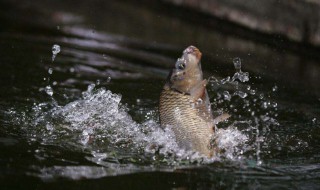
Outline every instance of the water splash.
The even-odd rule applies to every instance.
[[[202,156],[195,152],[183,150],[177,145],[173,131],[161,128],[154,115],[154,111],[150,109],[150,114],[146,114],[146,119],[143,123],[138,123],[132,119],[128,112],[129,108],[121,103],[121,95],[112,93],[111,91],[104,88],[96,88],[96,84],[89,84],[87,90],[82,93],[82,97],[63,106],[53,105],[48,103],[40,104],[35,104],[32,109],[32,115],[25,121],[21,121],[27,126],[27,130],[33,138],[35,137],[40,138],[43,143],[56,144],[63,144],[73,150],[76,149],[88,151],[93,157],[88,159],[100,165],[110,167],[110,160],[115,160],[111,162],[142,164],[145,163],[160,163],[166,165],[173,165],[177,166],[194,163],[209,163],[218,160],[222,157],[229,159],[239,158],[240,152],[234,152],[240,150],[233,147],[246,141],[246,137],[236,128],[224,129],[219,132],[216,136],[219,147],[225,151],[224,156],[218,155],[211,159]],[[230,135],[227,139],[222,136],[228,134]],[[223,134],[223,130],[228,131]]]
[[[234,66],[236,70],[236,72],[232,78],[232,81],[234,81],[238,79],[238,80],[242,82],[245,82],[249,81],[249,73],[247,72],[242,72],[241,69],[241,59],[237,57],[233,59]]]
[[[87,90],[82,93],[82,99],[74,101],[62,107],[56,107],[45,113],[37,114],[37,125],[41,125],[48,124],[48,120],[53,122],[49,123],[54,126],[57,133],[62,129],[67,129],[78,135],[73,138],[76,138],[78,143],[85,146],[90,146],[94,152],[108,152],[115,149],[119,153],[128,152],[153,153],[157,151],[162,154],[166,155],[175,152],[177,153],[181,151],[175,142],[173,132],[169,130],[163,130],[154,120],[148,120],[141,124],[135,122],[128,113],[128,108],[121,104],[121,95],[114,94],[110,91],[103,88],[99,89],[95,89],[95,84],[89,85]],[[47,116],[51,117],[49,120]]]
[[[250,158],[255,157],[256,163],[257,165],[262,164],[261,154],[267,154],[265,150],[269,148],[267,143],[264,141],[270,132],[270,127],[279,125],[276,119],[277,115],[277,103],[271,100],[271,93],[277,92],[277,86],[275,85],[269,93],[259,93],[259,90],[252,84],[246,84],[249,80],[249,73],[241,71],[241,58],[234,58],[233,63],[236,71],[232,78],[229,76],[220,80],[212,76],[209,79],[209,93],[216,94],[211,99],[213,110],[219,110],[216,112],[226,112],[230,114],[232,119],[231,120],[235,122],[229,126],[221,125],[225,128],[219,128],[222,126],[218,126],[217,134],[221,136],[215,137],[218,145],[224,154],[220,156],[232,159],[245,155],[250,152]],[[239,142],[237,146],[232,143],[236,141]],[[223,141],[229,139],[227,144]],[[221,147],[223,145],[225,149]]]
[[[241,69],[241,59],[237,57],[233,59],[233,63],[236,71],[232,78],[229,76],[220,80],[219,80],[213,76],[209,77],[208,81],[211,86],[212,89],[216,90],[217,87],[223,87],[231,84],[232,86],[232,90],[226,91],[225,89],[222,93],[218,92],[218,98],[219,100],[221,96],[223,99],[229,101],[234,97],[236,96],[245,99],[249,94],[253,95],[257,92],[253,89],[252,89],[250,85],[245,86],[245,88],[239,89],[239,80],[241,83],[248,82],[249,80],[249,73],[247,72],[242,72]],[[230,91],[234,91],[233,93]],[[216,98],[215,101],[217,100]]]
[[[252,138],[253,130],[248,130],[255,126],[247,125],[246,127],[235,125],[230,125],[223,128],[218,128],[214,137],[218,148],[222,150],[213,159],[208,159],[202,156],[197,153],[180,149],[176,143],[174,133],[169,129],[162,129],[157,120],[153,110],[149,110],[149,114],[145,112],[145,120],[141,123],[134,121],[130,115],[128,106],[121,104],[121,95],[113,93],[105,88],[97,88],[101,81],[97,81],[97,83],[88,85],[87,91],[82,92],[82,97],[69,103],[64,106],[58,106],[58,104],[37,104],[32,109],[33,115],[28,118],[26,122],[20,122],[28,124],[28,132],[33,138],[38,137],[45,143],[56,144],[62,143],[67,147],[73,150],[75,147],[83,152],[83,148],[93,156],[87,159],[97,164],[110,167],[110,161],[121,164],[126,163],[142,164],[147,163],[160,163],[166,165],[174,165],[176,166],[193,163],[208,163],[222,159],[238,160],[245,156],[246,152],[249,152],[256,147],[249,142]],[[252,103],[247,99],[251,94],[247,92],[253,87],[247,87],[243,88],[237,84],[238,88],[225,90],[221,93],[218,101],[214,101],[213,107],[220,105],[225,108],[229,108],[236,112],[241,112],[241,108],[238,103],[233,101],[237,97],[246,102],[243,109],[252,109]],[[213,77],[209,80],[223,86],[232,85],[236,85],[236,81],[228,77],[223,80],[219,80]],[[53,92],[51,87],[47,85],[46,92],[52,97]],[[143,107],[143,99],[138,99],[136,103]],[[237,121],[242,121],[240,117],[234,119]],[[107,82],[110,82],[111,77],[108,77]],[[262,136],[260,132],[258,136]]]
[[[233,125],[232,125],[225,129],[218,129],[216,132],[214,137],[215,141],[215,145],[218,147],[219,151],[218,156],[221,157],[231,160],[235,160],[240,159],[240,161],[243,157],[244,152],[245,153],[247,148],[245,146],[248,141],[248,136],[247,136],[240,131]]]

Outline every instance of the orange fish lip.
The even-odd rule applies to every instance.
[[[192,55],[196,56],[196,58],[200,60],[202,55],[202,54],[199,49],[194,46],[190,45],[192,46],[190,46],[183,51],[183,53],[188,54],[194,54]]]

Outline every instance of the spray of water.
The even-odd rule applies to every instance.
[[[226,111],[232,115],[231,123],[219,124],[213,140],[218,150],[217,154],[211,159],[202,156],[197,153],[180,149],[176,143],[174,133],[169,129],[163,129],[154,117],[148,117],[155,114],[156,110],[149,110],[143,123],[138,123],[134,121],[128,112],[129,108],[121,103],[122,96],[104,88],[97,88],[101,81],[88,86],[87,90],[82,93],[82,97],[63,106],[59,106],[55,103],[43,103],[34,105],[29,117],[18,120],[25,125],[31,138],[40,138],[43,143],[56,144],[63,144],[73,150],[86,151],[92,155],[88,160],[104,166],[110,166],[110,162],[122,164],[126,163],[141,164],[158,163],[168,165],[183,165],[193,163],[210,163],[221,159],[236,160],[255,156],[255,160],[260,163],[261,142],[263,141],[263,135],[268,132],[268,126],[277,122],[272,115],[258,113],[254,107],[258,105],[268,114],[271,108],[276,108],[276,104],[268,101],[249,85],[242,86],[238,82],[244,83],[249,81],[249,74],[241,71],[241,60],[237,58],[234,62],[237,73],[234,76],[219,80],[213,77],[209,79],[211,85],[209,91],[215,90],[216,96],[213,100],[213,109],[222,112]],[[241,118],[240,110],[248,112],[249,116]],[[53,95],[53,88],[46,88],[46,92]],[[220,87],[231,87],[231,90],[224,88],[221,92]],[[49,75],[53,71],[49,69]]]
[[[210,90],[214,95],[211,102],[214,109],[221,113],[222,112],[228,112],[232,117],[234,122],[225,128],[218,128],[216,139],[217,145],[222,151],[224,153],[219,155],[231,159],[240,158],[244,155],[249,155],[249,158],[254,159],[256,164],[262,164],[261,157],[261,147],[268,148],[268,146],[264,141],[269,132],[269,127],[275,125],[279,125],[276,119],[277,115],[277,103],[271,101],[262,93],[259,94],[257,89],[253,89],[253,87],[248,84],[249,80],[249,73],[241,71],[241,59],[237,57],[233,59],[233,62],[236,72],[232,77],[228,77],[219,80],[214,77],[209,77]],[[274,92],[278,89],[275,85],[272,90]],[[242,142],[237,144],[232,144],[235,142]]]
[[[53,73],[53,69],[51,68],[48,69],[48,74],[49,74],[48,78],[45,78],[46,81],[47,79],[48,84],[44,89],[45,93],[52,97],[54,93],[54,92],[51,86],[50,81],[50,77]],[[52,47],[52,63],[53,63],[58,53],[60,53],[61,49],[61,47],[59,45],[55,44]],[[56,85],[57,83],[58,82],[53,82],[53,85]]]

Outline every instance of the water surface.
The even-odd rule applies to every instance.
[[[182,19],[179,10],[170,13],[132,3],[112,1],[107,3],[98,1],[63,2],[39,1],[27,2],[1,1],[0,55],[0,179],[5,189],[19,188],[24,189],[45,189],[68,188],[79,189],[96,188],[129,189],[172,189],[181,187],[188,189],[319,189],[320,167],[319,141],[320,137],[320,91],[318,83],[320,74],[319,60],[283,49],[275,48],[231,35]],[[170,68],[184,49],[191,44],[197,46],[203,53],[202,67],[209,82],[208,89],[213,110],[231,113],[231,119],[218,125],[217,145],[222,151],[210,160],[196,153],[181,150],[177,145],[170,130],[161,130],[159,123],[157,106],[160,92]],[[234,60],[241,60],[241,71],[249,73],[249,81],[232,78],[237,72],[234,66]]]

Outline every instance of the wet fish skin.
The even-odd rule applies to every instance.
[[[169,74],[160,96],[159,107],[161,125],[164,127],[170,127],[175,134],[176,140],[179,146],[184,149],[196,151],[209,157],[213,156],[213,151],[210,145],[211,138],[214,132],[214,121],[206,88],[207,81],[203,79],[203,75],[200,62],[202,54],[195,46],[189,46],[183,53],[181,58],[178,59],[174,67]]]

